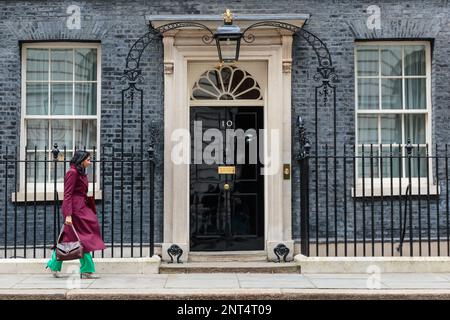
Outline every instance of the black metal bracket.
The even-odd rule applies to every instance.
[[[168,248],[167,252],[171,259],[171,261],[167,263],[174,263],[174,258],[176,255],[177,259],[177,263],[182,263],[180,260],[181,257],[183,253],[183,251],[178,245],[174,244],[173,244]]]
[[[303,120],[301,116],[298,116],[297,121],[297,126],[298,134],[300,145],[299,152],[297,156],[297,160],[301,160],[306,158],[310,155],[311,145],[307,135]]]
[[[274,252],[277,257],[277,261],[275,262],[281,262],[281,255],[283,258],[283,262],[287,262],[287,257],[290,251],[288,247],[285,244],[281,243],[274,248]]]
[[[176,29],[195,27],[205,30],[208,33],[202,36],[202,40],[204,44],[211,44],[214,39],[214,32],[209,28],[205,25],[200,23],[189,21],[178,21],[180,22],[175,22],[166,24],[156,28],[153,28],[150,24],[150,30],[153,29],[161,34],[161,35],[166,32],[169,31]]]

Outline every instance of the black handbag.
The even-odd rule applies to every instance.
[[[71,225],[75,234],[77,238],[77,241],[71,242],[60,242],[60,239],[63,233],[64,229],[66,225],[64,224],[59,235],[56,246],[56,259],[59,261],[63,261],[81,259],[84,253],[82,244],[76,231],[73,225]]]

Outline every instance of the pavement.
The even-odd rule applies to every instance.
[[[62,274],[60,278],[54,278],[49,274],[0,274],[0,300],[21,300],[25,299],[66,300],[106,299],[110,300],[125,299],[156,299],[167,300],[171,299],[196,300],[216,299],[249,300],[266,299],[285,300],[302,299],[306,300],[327,299],[439,299],[450,300],[450,273],[399,273],[365,274],[267,274],[241,273],[143,274],[98,274],[99,279],[80,279],[78,274]]]

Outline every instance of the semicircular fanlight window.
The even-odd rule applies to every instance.
[[[212,69],[204,72],[196,82],[193,87],[191,96],[191,100],[262,100],[261,88],[257,82],[248,72],[233,66],[224,66],[217,69]]]

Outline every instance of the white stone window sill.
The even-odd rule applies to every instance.
[[[54,191],[48,191],[48,189],[46,193],[37,191],[35,200],[35,193],[29,191],[26,193],[23,191],[17,192],[17,201],[16,198],[16,194],[14,191],[11,195],[11,200],[13,203],[18,202],[25,202],[25,195],[26,197],[26,202],[41,202],[45,201],[50,202],[54,201]],[[95,200],[102,200],[102,190],[95,190]],[[64,198],[64,191],[58,191],[58,198],[61,203]],[[88,197],[93,195],[92,191],[88,191]]]
[[[402,195],[406,195],[407,187],[409,183],[409,179],[401,179],[401,189],[400,186],[400,181],[397,179],[391,183],[391,178],[385,178],[383,181],[383,187],[381,187],[380,179],[374,179],[373,186],[370,178],[365,180],[364,189],[362,179],[357,182],[356,187],[351,189],[351,196],[355,198],[370,197],[391,197]],[[436,196],[440,194],[440,188],[430,180],[428,184],[427,178],[423,179],[412,178],[411,190],[407,192],[413,196]]]

